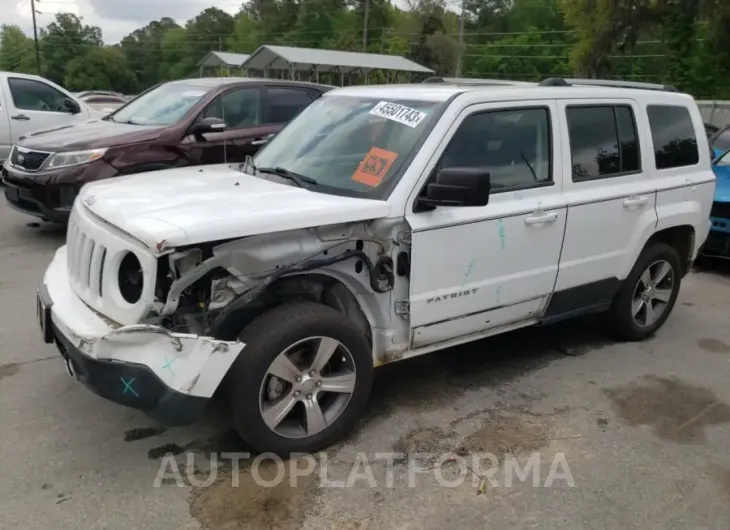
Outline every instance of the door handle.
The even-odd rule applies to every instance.
[[[550,213],[542,213],[529,216],[524,221],[526,225],[534,225],[550,223],[554,222],[558,218],[558,214],[554,212]]]
[[[259,138],[252,141],[251,140],[251,145],[257,146],[258,145],[262,145],[268,142],[268,139],[266,138]]]
[[[21,120],[26,121],[31,119],[27,116],[22,114],[17,114],[19,115],[11,116],[11,119],[16,120]]]
[[[623,206],[627,208],[643,206],[648,202],[648,196],[631,196],[633,197],[626,198],[623,202]]]

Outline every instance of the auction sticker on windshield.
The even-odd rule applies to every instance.
[[[412,128],[416,128],[427,116],[427,114],[417,109],[394,103],[385,101],[380,101],[370,112],[370,114],[397,122]]]
[[[370,187],[377,187],[383,179],[399,154],[382,149],[373,146],[361,162],[351,178],[355,181],[366,185]]]

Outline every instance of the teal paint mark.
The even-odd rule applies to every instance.
[[[496,302],[498,306],[500,303],[501,286],[498,286],[495,292]]]
[[[173,359],[168,360],[167,358],[165,359],[166,361],[165,365],[163,365],[162,369],[166,369],[173,373],[171,366],[176,359],[176,357],[171,358]]]
[[[499,219],[498,223],[499,233],[500,245],[502,250],[506,250],[506,231],[502,219]]]
[[[466,284],[469,277],[471,273],[473,266],[475,262],[475,259],[472,259],[467,268],[465,272],[463,278],[461,286],[462,285],[463,286]]]
[[[123,394],[126,395],[128,391],[132,393],[135,397],[139,397],[139,396],[132,386],[136,378],[132,378],[128,381],[126,381],[123,377],[119,377],[124,386]]]

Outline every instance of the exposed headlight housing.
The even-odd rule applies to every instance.
[[[144,286],[144,276],[141,264],[135,253],[127,252],[124,256],[119,265],[118,278],[118,282],[120,292],[124,300],[130,304],[134,304],[141,299]]]
[[[108,148],[100,148],[91,150],[77,151],[57,153],[51,156],[46,165],[46,169],[56,169],[89,163],[99,159],[105,154]]]

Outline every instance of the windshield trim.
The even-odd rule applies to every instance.
[[[455,98],[464,92],[458,92],[441,102],[433,102],[438,104],[435,108],[432,118],[417,138],[404,158],[397,171],[383,183],[381,196],[377,197],[369,197],[348,189],[329,185],[318,182],[317,186],[308,190],[312,192],[366,200],[387,201],[390,197],[426,141],[440,120]],[[351,95],[323,93],[320,98],[342,96],[378,99],[378,97],[366,96],[361,94]],[[277,137],[298,118],[296,116],[294,120],[290,121],[277,133]],[[253,158],[254,165],[258,165],[256,159],[264,151],[265,147],[255,154]],[[403,98],[393,99],[394,102],[403,101],[413,101]],[[268,175],[257,175],[257,178],[266,179]]]

